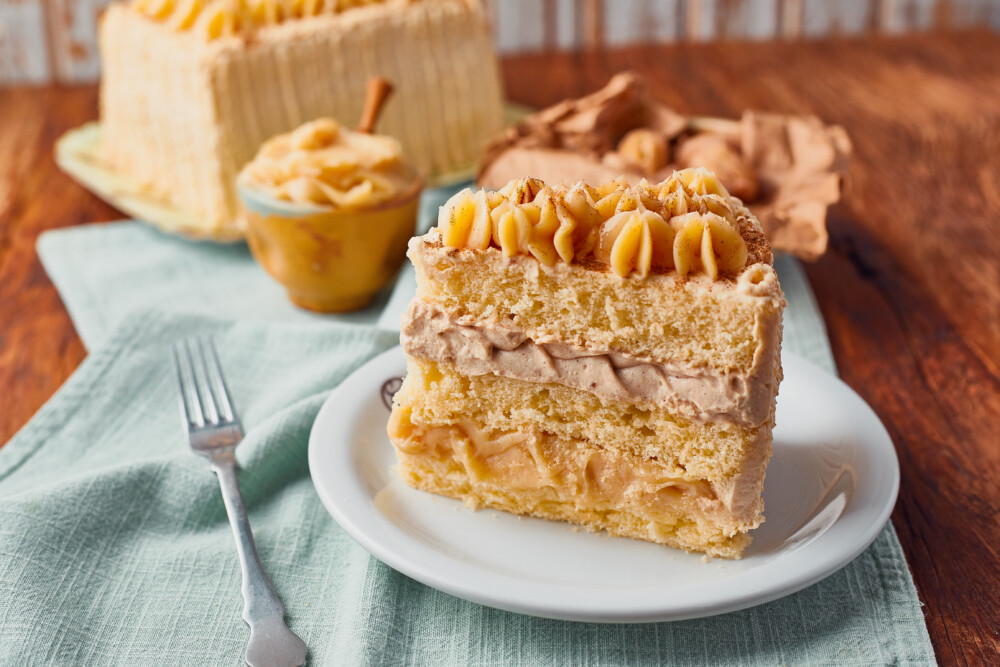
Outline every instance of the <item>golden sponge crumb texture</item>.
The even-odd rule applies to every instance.
[[[644,459],[656,459],[672,475],[692,481],[704,480],[726,486],[758,462],[770,440],[773,416],[760,425],[751,427],[724,422],[682,419],[654,406],[603,401],[590,393],[556,384],[526,382],[494,375],[469,376],[456,371],[453,365],[412,358],[408,362],[407,376],[399,393],[399,402],[405,403],[414,420],[422,424],[449,424],[468,419],[491,431],[522,430],[527,432],[544,431],[567,440],[585,440]]]
[[[770,248],[754,217],[705,170],[685,170],[660,183],[553,186],[534,179],[517,179],[498,192],[460,192],[442,208],[437,228],[411,241],[408,253],[417,273],[417,293],[401,323],[401,342],[408,359],[408,374],[395,398],[387,432],[397,449],[400,475],[412,487],[464,500],[467,505],[572,522],[589,528],[725,558],[739,558],[752,539],[748,533],[763,521],[762,487],[771,450],[775,400],[780,379],[781,316],[785,303],[773,266]]]
[[[473,508],[486,507],[519,514],[568,521],[611,533],[726,558],[738,557],[750,540],[745,533],[761,523],[760,487],[770,444],[767,438],[750,439],[760,444],[748,471],[712,482],[679,468],[673,460],[640,454],[641,448],[617,448],[607,443],[565,435],[568,430],[509,423],[503,429],[502,413],[510,398],[503,392],[478,394],[479,401],[493,401],[491,412],[463,414],[459,407],[431,422],[422,421],[446,403],[423,395],[427,376],[411,370],[398,395],[388,429],[399,455],[399,471],[405,481],[419,489],[460,499]],[[517,385],[531,384],[512,380],[502,380]],[[547,408],[558,410],[554,402]]]
[[[766,355],[773,355],[784,300],[772,265],[759,263],[747,268],[735,279],[717,282],[702,274],[683,278],[675,273],[655,274],[641,280],[620,277],[598,265],[556,263],[548,267],[526,255],[504,256],[497,247],[479,251],[444,246],[437,231],[411,240],[408,254],[416,269],[418,286],[417,298],[455,317],[472,322],[492,324],[510,321],[533,339],[549,338],[576,345],[605,347],[657,360],[689,363],[724,371],[749,371],[758,366]]]

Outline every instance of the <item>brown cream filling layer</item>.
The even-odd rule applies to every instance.
[[[529,382],[556,383],[593,394],[605,400],[651,403],[685,417],[702,420],[718,420],[757,426],[769,417],[771,397],[771,388],[753,373],[723,373],[712,369],[680,364],[666,364],[636,357],[612,350],[593,350],[552,340],[534,340],[518,329],[496,325],[465,324],[419,300],[413,300],[401,321],[401,344],[408,355],[434,361],[452,363],[460,373],[468,375],[494,374]]]

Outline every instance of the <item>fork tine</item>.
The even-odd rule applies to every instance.
[[[188,397],[191,402],[191,406],[195,416],[194,422],[198,427],[203,426],[207,423],[205,417],[203,408],[201,395],[199,391],[199,383],[191,353],[189,341],[185,340],[181,344],[183,366],[187,371],[187,379],[191,380],[188,385],[189,393]]]
[[[229,392],[213,340],[210,336],[205,339],[208,352],[209,362],[207,365],[212,371],[210,381],[215,388],[222,414],[226,419],[234,422],[238,421],[230,400]]]
[[[187,343],[189,352],[194,360],[195,380],[196,389],[201,399],[201,405],[208,424],[213,425],[219,423],[219,416],[214,397],[201,339],[188,339]],[[195,348],[197,352],[192,352],[190,348]]]
[[[185,398],[185,394],[184,385],[176,343],[171,348],[172,361],[178,386],[180,410],[182,418],[186,424],[191,424],[191,418]]]
[[[182,416],[188,426],[194,425],[199,427],[205,425],[196,388],[193,381],[193,368],[190,362],[190,358],[181,344],[174,344],[172,348],[173,358],[179,390]]]

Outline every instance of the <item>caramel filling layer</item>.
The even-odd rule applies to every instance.
[[[430,467],[447,476],[457,476],[475,485],[497,488],[520,496],[524,501],[523,511],[528,514],[535,505],[549,501],[571,501],[578,509],[599,510],[627,510],[652,522],[671,522],[696,516],[730,534],[755,527],[760,522],[753,507],[739,514],[716,494],[712,484],[704,480],[687,480],[670,475],[656,459],[644,459],[618,451],[604,449],[586,441],[567,441],[542,432],[486,432],[467,419],[455,424],[429,426],[410,422],[407,410],[395,410],[388,426],[389,436],[399,451],[403,474]]]
[[[401,325],[401,344],[408,355],[433,361],[453,364],[459,372],[468,375],[494,374],[530,382],[555,383],[591,393],[605,400],[651,403],[685,417],[706,420],[722,420],[739,424],[758,425],[769,417],[771,390],[751,373],[727,373],[691,365],[659,363],[611,350],[593,350],[552,340],[534,340],[518,329],[496,325],[466,325],[420,300],[414,300],[403,317]]]

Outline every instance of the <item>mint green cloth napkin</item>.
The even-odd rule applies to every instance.
[[[324,321],[372,325],[398,331],[398,321],[416,286],[413,268],[407,261],[394,284],[378,295],[370,306],[356,313],[340,315],[320,315],[296,308],[286,299],[285,290],[258,267],[245,243],[220,244],[187,240],[164,233],[148,225],[132,221],[78,226],[48,231],[40,236],[37,247],[40,260],[59,292],[87,349],[96,346],[112,327],[134,310],[154,307],[163,311],[236,319],[297,323]],[[452,186],[425,191],[420,204],[418,231],[423,232],[436,222],[438,207],[467,182]]]
[[[287,307],[282,291],[254,265],[244,245],[218,246],[173,239],[136,222],[70,228],[44,234],[38,250],[91,354],[61,390],[0,454],[0,663],[240,665],[248,631],[241,618],[240,576],[232,537],[215,478],[203,460],[190,453],[179,421],[168,343],[197,333],[214,335],[248,436],[239,449],[240,479],[264,565],[286,605],[290,624],[308,644],[313,665],[807,664],[812,665],[933,664],[934,658],[913,583],[891,524],[862,556],[833,576],[795,595],[749,610],[701,620],[645,625],[599,625],[544,620],[490,609],[439,593],[380,564],[348,538],[325,512],[310,482],[306,459],[308,432],[324,398],[351,370],[397,341],[398,316],[414,291],[413,273],[404,267],[395,285],[369,310],[347,317],[316,316]],[[784,345],[835,373],[825,328],[800,263],[782,256],[775,262],[786,297]],[[450,190],[425,193],[420,228],[429,226]]]
[[[360,324],[376,324],[387,301],[389,291],[379,294],[370,307],[355,313],[333,316],[317,314],[297,308],[290,303],[283,287],[268,276],[254,261],[245,243],[221,244],[193,241],[166,234],[146,224],[132,221],[84,225],[48,231],[39,236],[37,248],[43,266],[59,292],[87,349],[93,349],[116,324],[135,310],[153,308],[169,312],[206,315],[223,318],[295,323],[331,321]]]
[[[307,467],[307,438],[314,417],[329,390],[366,359],[396,343],[396,335],[369,327],[330,324],[239,322],[157,313],[138,313],[117,328],[27,426],[0,453],[0,664],[169,665],[240,665],[248,633],[241,617],[240,575],[232,537],[215,478],[204,460],[189,451],[181,426],[168,351],[169,342],[194,334],[213,334],[248,436],[238,450],[241,484],[264,565],[286,605],[290,625],[307,643],[313,665],[798,664],[823,665],[925,664],[934,661],[920,609],[894,533],[889,527],[861,557],[830,578],[790,597],[749,610],[701,620],[643,625],[597,625],[546,620],[490,609],[437,592],[382,565],[352,541],[329,517],[313,489]]]

